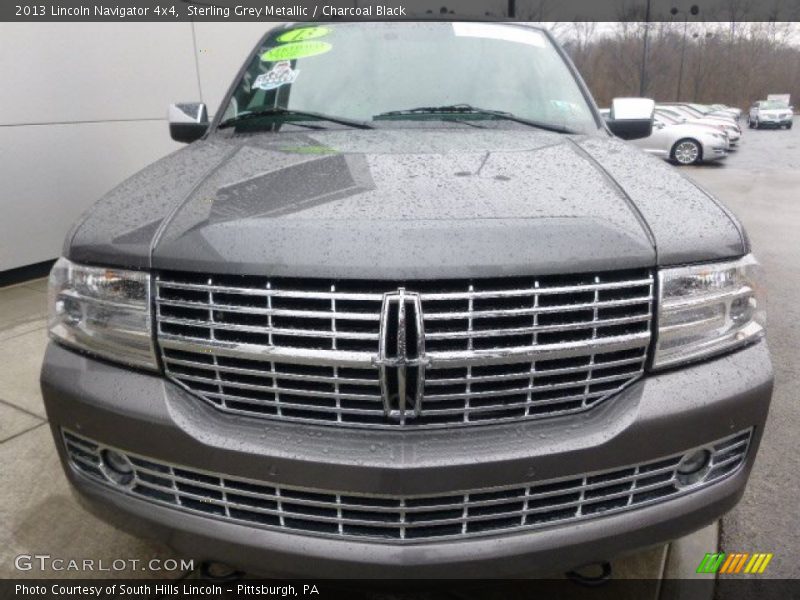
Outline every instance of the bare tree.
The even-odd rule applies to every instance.
[[[747,23],[704,22],[688,24],[683,69],[679,68],[683,42],[683,23],[656,23],[651,26],[648,65],[648,94],[660,101],[675,101],[682,70],[682,99],[706,103],[719,102],[743,108],[770,93],[791,93],[794,98],[800,98],[800,49],[797,45],[799,26],[785,22]],[[640,21],[617,22],[612,31],[599,34],[595,25],[573,23],[569,29],[569,52],[600,105],[608,105],[613,97],[638,94],[644,27]],[[726,0],[726,9],[744,14],[751,6],[748,0]]]

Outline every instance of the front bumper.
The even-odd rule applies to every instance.
[[[84,357],[51,343],[42,372],[42,389],[50,421],[66,473],[83,500],[95,513],[129,531],[162,540],[187,557],[230,563],[258,574],[353,578],[510,577],[573,567],[673,539],[715,520],[735,505],[743,492],[763,430],[772,389],[772,372],[764,341],[741,351],[690,367],[649,376],[589,412],[566,417],[506,425],[400,432],[270,423],[220,414],[161,377],[135,372]],[[126,451],[193,468],[283,485],[360,494],[415,496],[504,486],[606,470],[669,456],[749,428],[755,429],[745,464],[731,476],[689,494],[630,511],[525,532],[466,539],[400,544],[319,537],[247,526],[156,505],[91,480],[67,464],[60,431],[66,429]]]
[[[759,126],[766,127],[780,127],[785,126],[791,124],[793,120],[792,117],[779,118],[775,117],[760,117],[758,121]]]
[[[703,160],[706,161],[720,160],[727,157],[730,146],[728,143],[715,143],[709,144],[707,143],[703,145]]]

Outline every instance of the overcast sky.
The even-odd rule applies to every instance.
[[[730,22],[697,22],[689,21],[688,26],[689,33],[722,32],[727,32],[730,28]],[[789,33],[789,42],[800,47],[800,23],[790,22],[792,23],[780,22],[774,25],[780,29],[787,28]],[[556,29],[558,39],[569,39],[574,32],[574,29],[571,23],[561,23],[545,22],[540,24]],[[618,26],[618,22],[598,22],[596,25],[595,35],[607,35],[613,33]],[[764,24],[737,23],[737,26],[763,25]]]

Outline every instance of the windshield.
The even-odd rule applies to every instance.
[[[784,102],[775,100],[763,101],[761,108],[771,110],[787,109],[789,105]]]
[[[237,84],[222,118],[222,122],[278,107],[371,123],[376,115],[424,107],[448,107],[466,105],[490,111],[501,111],[557,128],[585,133],[601,130],[578,84],[549,38],[539,30],[525,26],[478,23],[395,23],[306,24],[270,32]],[[422,111],[411,114],[383,116],[376,123],[383,127],[399,126],[401,120],[446,119],[448,111]],[[496,119],[490,114],[466,114],[455,112],[450,119]],[[271,113],[263,118],[298,120]],[[315,121],[322,127],[336,127],[329,122]],[[248,128],[258,119],[247,119]]]
[[[656,110],[657,114],[671,118],[677,122],[683,122],[689,116],[677,110],[672,109],[668,109],[660,107]]]
[[[667,125],[672,124],[677,124],[681,122],[672,116],[662,111],[657,111],[656,119]]]
[[[695,118],[704,116],[704,114],[696,109],[687,105],[682,105],[676,108],[681,111],[682,111]]]

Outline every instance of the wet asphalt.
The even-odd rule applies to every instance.
[[[727,552],[772,552],[775,556],[765,575],[775,578],[800,578],[800,520],[797,509],[800,492],[800,356],[800,198],[800,124],[791,130],[748,130],[745,123],[740,149],[719,164],[685,168],[681,170],[724,202],[742,221],[750,237],[754,252],[764,266],[768,293],[768,337],[775,374],[775,388],[764,437],[748,487],[740,504],[722,520],[720,549]],[[737,590],[731,578],[720,578],[718,598],[735,598]]]

